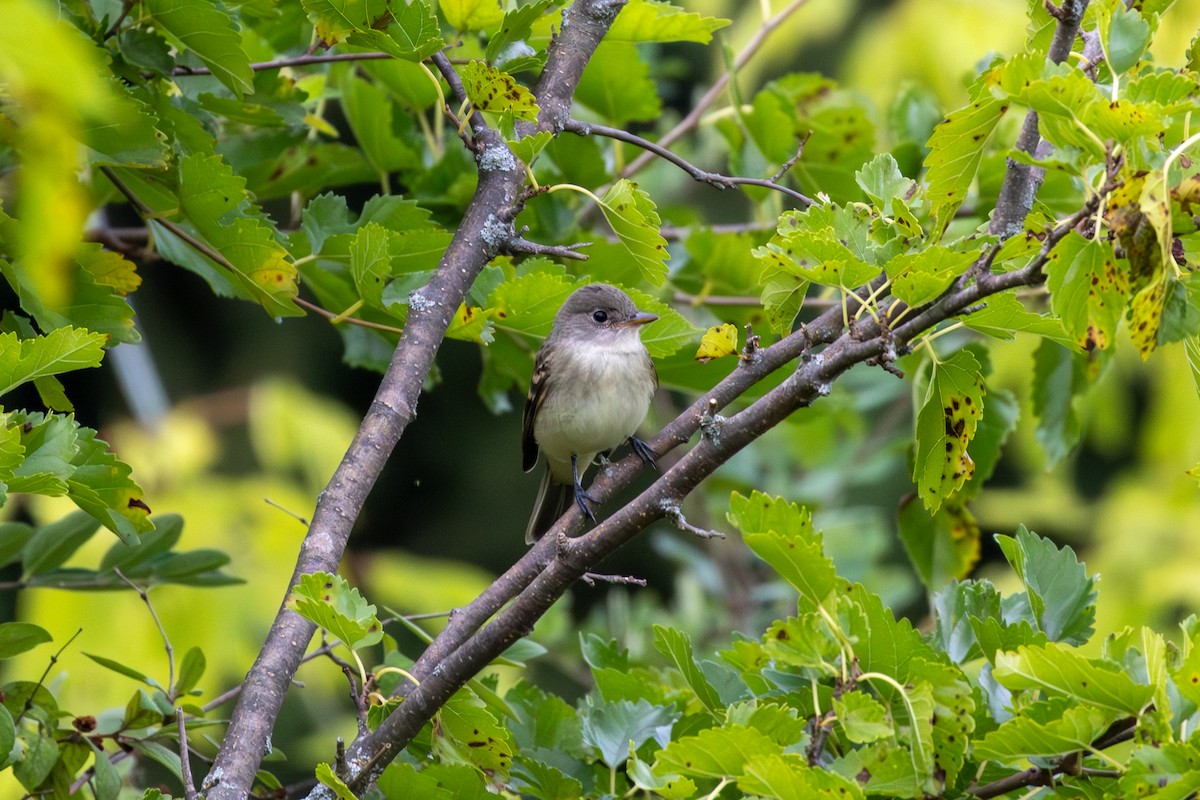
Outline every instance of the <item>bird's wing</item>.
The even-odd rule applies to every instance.
[[[538,447],[534,434],[535,419],[545,399],[549,380],[549,375],[545,355],[545,348],[538,352],[523,415],[522,438],[522,464],[524,471],[528,472],[535,466],[538,454]]]

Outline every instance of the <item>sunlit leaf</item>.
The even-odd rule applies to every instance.
[[[143,5],[161,31],[178,47],[195,53],[227,87],[240,97],[253,91],[253,74],[248,56],[242,47],[241,37],[231,17],[208,0],[144,0]]]
[[[539,108],[533,95],[527,88],[518,83],[507,73],[483,62],[472,60],[460,68],[460,73],[466,93],[475,109],[492,113],[509,113],[519,120],[536,121]]]
[[[731,24],[729,20],[688,12],[682,8],[661,0],[631,0],[621,10],[606,36],[607,41],[653,42],[687,41],[705,44],[711,41],[711,33]]]
[[[736,325],[728,323],[709,328],[704,334],[694,359],[701,363],[706,363],[714,359],[736,354],[738,345],[738,333]]]
[[[606,219],[647,280],[655,285],[662,285],[667,273],[666,262],[670,257],[659,229],[661,223],[656,207],[648,194],[634,183],[626,179],[620,179],[614,183],[600,200],[599,205]]]
[[[928,188],[926,193],[931,203],[935,234],[942,232],[966,198],[969,187],[974,179],[987,144],[1008,107],[1004,102],[984,95],[950,114],[935,129],[927,144],[929,153],[925,160]]]
[[[323,628],[351,649],[356,649],[373,645],[382,639],[383,631],[376,614],[375,606],[367,603],[356,588],[351,587],[343,578],[325,573],[314,573],[301,576],[300,581],[293,589],[287,600],[287,606],[300,615]]]

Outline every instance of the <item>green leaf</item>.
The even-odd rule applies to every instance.
[[[13,775],[27,791],[32,792],[39,788],[50,774],[59,758],[59,747],[53,735],[41,735],[40,726],[20,728],[17,733],[18,747],[23,746],[24,754],[12,767]]]
[[[37,289],[36,269],[32,270],[21,264],[10,264],[0,259],[0,271],[19,295],[21,307],[31,314],[42,330],[52,331],[59,328],[70,327],[86,329],[95,334],[103,334],[117,342],[136,342],[141,338],[132,324],[133,311],[123,294],[112,286],[101,282],[87,268],[93,265],[93,251],[85,248],[75,257],[84,268],[74,273],[73,291],[58,304],[47,303]]]
[[[606,219],[647,280],[656,286],[662,285],[667,275],[666,262],[670,257],[659,229],[661,223],[657,210],[648,194],[628,179],[620,179],[613,184],[598,203]]]
[[[124,676],[146,684],[154,688],[162,688],[160,684],[152,678],[140,671],[122,664],[116,661],[97,655],[84,652],[84,655],[99,665]]]
[[[352,588],[342,577],[321,572],[302,575],[299,584],[294,587],[286,602],[287,607],[324,629],[352,649],[370,646],[382,640],[383,630],[376,616],[376,606],[366,603],[356,588]]]
[[[369,223],[359,228],[349,245],[350,272],[356,287],[364,302],[379,309],[383,307],[382,297],[384,288],[391,275],[391,265],[389,249],[390,231],[382,226],[374,223]]]
[[[42,627],[32,623],[22,622],[6,622],[0,624],[0,659],[9,658],[32,649],[39,644],[52,641],[50,634]]]
[[[932,592],[939,590],[951,581],[966,578],[980,558],[980,529],[974,517],[966,505],[956,500],[944,503],[932,515],[911,495],[901,502],[899,514],[900,538],[911,561],[926,589]]]
[[[937,298],[976,261],[979,255],[978,249],[959,253],[938,244],[924,250],[900,255],[887,264],[887,271],[892,280],[891,292],[909,306],[920,306]]]
[[[728,725],[723,727],[706,729],[696,735],[679,738],[672,741],[658,753],[653,769],[660,774],[667,769],[684,776],[721,779],[738,777],[742,774],[748,762],[758,757],[765,757],[782,754],[782,747],[755,730],[738,725]]]
[[[528,4],[506,11],[499,29],[494,35],[489,38],[485,52],[486,62],[501,67],[503,62],[511,60],[514,53],[532,50],[524,41],[530,36],[533,23],[546,14],[548,10],[562,4],[563,0],[534,0]],[[611,30],[606,36],[611,36]]]
[[[511,774],[515,782],[514,788],[518,789],[522,795],[557,800],[573,800],[584,797],[583,785],[578,779],[569,776],[562,770],[545,763],[519,754],[515,758]],[[429,796],[422,793],[422,797]],[[453,800],[447,796],[446,800]]]
[[[1080,433],[1080,417],[1076,406],[1078,398],[1087,388],[1087,364],[1082,357],[1051,341],[1043,341],[1035,352],[1032,391],[1033,412],[1039,419],[1035,435],[1045,452],[1049,466],[1053,466],[1078,444]]]
[[[532,122],[536,121],[539,109],[533,94],[526,88],[518,83],[507,73],[489,65],[482,61],[473,60],[459,68],[465,91],[475,109],[486,112],[512,114],[514,118]]]
[[[1079,750],[1086,751],[1114,720],[1116,715],[1093,706],[1071,706],[1069,701],[1060,699],[1053,704],[1052,710],[1036,709],[1037,717],[1024,713],[1006,722],[997,729],[990,732],[973,746],[977,757],[1014,765],[1032,757],[1047,757]]]
[[[1137,10],[1119,5],[1112,10],[1111,19],[1102,14],[1102,20],[1112,19],[1108,25],[1101,24],[1107,62],[1114,73],[1123,73],[1133,67],[1140,59],[1150,41],[1151,35],[1150,25]]]
[[[1006,341],[1012,341],[1016,332],[1032,333],[1069,347],[1076,347],[1074,340],[1065,334],[1061,324],[1057,319],[1028,311],[1014,293],[1009,291],[989,296],[984,307],[962,318],[963,325],[982,333]]]
[[[72,460],[74,470],[67,479],[68,495],[74,503],[126,542],[135,541],[138,536],[153,529],[154,525],[149,517],[150,509],[143,501],[143,492],[140,486],[130,478],[132,468],[115,457],[104,441],[96,438],[96,431],[88,427],[76,426],[77,450]],[[77,426],[73,418],[69,418],[70,422]]]
[[[0,752],[9,754],[0,759],[0,763],[7,766],[17,740],[17,733],[12,715],[5,706],[0,705]]]
[[[113,98],[112,109],[105,119],[86,121],[80,132],[80,138],[91,151],[88,158],[92,165],[136,165],[161,169],[167,166],[166,138],[156,127],[157,120],[140,101],[134,99],[124,84],[110,77],[108,81]]]
[[[494,31],[503,21],[503,12],[499,3],[494,0],[439,0],[439,7],[448,24],[453,28],[464,33],[471,31]]]
[[[982,652],[971,622],[983,619],[999,620],[1001,612],[1000,595],[990,581],[966,581],[961,583],[955,580],[933,595],[931,603],[935,619],[934,642],[956,664],[982,656]]]
[[[655,624],[653,628],[656,649],[670,658],[683,675],[685,681],[705,708],[714,713],[723,706],[716,690],[708,680],[695,660],[690,639],[686,634],[676,629]]]
[[[875,699],[861,691],[849,691],[833,698],[833,707],[839,727],[848,740],[857,744],[862,744],[894,736],[895,732],[892,724],[888,718],[887,709]]]
[[[356,141],[371,167],[383,183],[389,173],[417,166],[420,158],[414,145],[402,135],[403,129],[399,127],[395,104],[383,88],[360,77],[352,70],[340,71],[337,83],[343,109]]]
[[[320,784],[330,789],[339,800],[359,800],[357,796],[334,771],[332,766],[327,763],[321,762],[315,767],[315,777]]]
[[[466,764],[490,774],[507,775],[512,763],[514,747],[511,735],[468,688],[453,695],[437,713],[434,724],[433,751],[443,762],[454,764]]]
[[[972,91],[973,100],[967,105],[951,113],[935,129],[927,144],[929,151],[925,161],[927,189],[926,194],[930,202],[935,235],[941,235],[966,197],[981,162],[986,146],[1002,117],[1008,109],[1007,104],[981,91]]]
[[[32,577],[60,566],[88,540],[93,536],[99,526],[96,520],[86,514],[75,512],[56,522],[40,527],[23,548],[23,566],[22,579],[27,580]]]
[[[894,157],[889,153],[881,153],[861,168],[855,175],[857,183],[886,217],[894,216],[894,201],[906,199],[916,188],[916,182],[902,174]]]
[[[863,794],[858,784],[823,768],[810,766],[797,754],[788,754],[750,757],[746,762],[742,775],[738,778],[737,785],[740,790],[748,794],[785,800],[862,800]]]
[[[923,795],[909,750],[896,742],[876,742],[852,750],[830,763],[829,770],[849,780],[854,780],[868,796],[883,796],[891,798],[909,798]]]
[[[166,514],[155,516],[155,529],[142,535],[132,542],[118,541],[102,557],[99,567],[100,572],[109,572],[115,569],[121,569],[129,575],[131,569],[153,558],[169,551],[178,541],[183,529],[183,519],[178,515]]]
[[[650,42],[663,42],[686,41],[706,44],[711,41],[712,33],[731,24],[730,20],[692,13],[669,3],[658,0],[631,0],[621,10],[605,37],[605,41]]]
[[[602,761],[611,768],[619,767],[628,759],[631,746],[635,749],[652,738],[662,747],[669,741],[672,727],[681,714],[673,708],[655,705],[643,699],[633,702],[626,700],[596,703],[590,696],[580,710],[583,742],[587,745],[596,748]]]
[[[52,330],[49,334],[30,339],[19,339],[15,333],[0,333],[0,396],[24,383],[42,377],[85,368],[98,366],[103,356],[104,335],[86,330],[66,327]]]
[[[178,48],[194,52],[216,77],[239,97],[253,91],[254,76],[248,56],[242,47],[241,36],[230,15],[208,0],[143,0],[143,6],[156,27]]]
[[[347,37],[350,44],[385,52],[397,58],[412,62],[424,61],[445,46],[436,18],[431,7],[423,0],[409,0],[405,3],[385,6],[387,12],[391,15],[382,30],[375,28],[375,21],[365,20]],[[320,8],[334,4],[305,0],[306,9]]]
[[[922,504],[933,513],[974,474],[974,463],[967,451],[983,411],[984,387],[978,362],[969,350],[961,350],[942,362],[932,364],[932,373],[917,415],[915,428],[916,446],[914,477]]]
[[[1154,687],[1136,683],[1129,674],[1110,662],[1085,658],[1074,648],[1063,643],[1052,642],[1040,647],[1021,646],[1016,652],[997,653],[993,677],[1009,690],[1032,689],[1040,691],[1052,698],[1061,697],[1076,703],[1123,714],[1138,715],[1153,695]]]
[[[155,761],[167,769],[170,774],[174,776],[177,781],[182,782],[182,768],[180,756],[176,750],[168,748],[154,739],[145,738],[131,740],[130,746],[139,753]]]
[[[575,100],[593,111],[611,125],[623,126],[631,122],[649,121],[658,118],[662,111],[661,101],[654,83],[651,78],[649,66],[633,44],[610,41],[606,38],[600,44],[585,68],[575,94]]]
[[[25,523],[13,522],[0,523],[0,566],[6,566],[19,560],[26,544],[33,535],[34,531],[33,527]]]
[[[1046,268],[1047,285],[1051,293],[1051,306],[1062,322],[1064,329],[1086,350],[1105,349],[1115,341],[1116,330],[1124,311],[1129,286],[1125,272],[1118,267],[1111,245],[1099,240],[1087,239],[1073,231],[1051,252]]]
[[[163,722],[163,713],[154,700],[144,689],[138,688],[126,705],[121,726],[123,730],[138,729],[159,725]]]
[[[206,668],[206,659],[202,650],[198,647],[192,647],[186,652],[181,660],[173,691],[176,696],[186,695],[195,687],[202,677]]]
[[[1034,624],[1053,641],[1062,641],[1077,645],[1086,642],[1090,635],[1095,614],[1096,578],[1087,576],[1086,569],[1069,546],[1059,548],[1052,542],[1020,526],[1015,537],[996,535],[996,540],[1013,569],[1026,587]]]
[[[243,296],[257,302],[274,316],[295,316],[304,313],[290,301],[297,295],[296,268],[288,259],[287,251],[274,239],[274,230],[250,202],[245,190],[245,180],[233,173],[231,167],[219,156],[191,155],[182,160],[180,171],[179,203],[183,212],[204,240],[223,255],[229,265],[213,263],[217,271]]]
[[[755,491],[749,499],[736,493],[731,496],[729,519],[743,531],[743,538],[748,547],[771,566],[811,604],[820,605],[834,588],[837,578],[833,562],[824,554],[820,535],[813,530],[809,512],[779,498],[772,499]]]

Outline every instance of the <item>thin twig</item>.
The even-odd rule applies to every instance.
[[[672,152],[660,143],[653,142],[637,135],[621,129],[594,123],[587,123],[572,119],[564,123],[563,130],[581,136],[598,135],[632,144],[675,165],[699,182],[705,183],[722,190],[741,185],[756,186],[783,193],[805,206],[813,205],[815,201],[800,192],[778,183],[768,178],[752,178],[724,175],[705,171]]]
[[[595,587],[596,583],[599,582],[622,585],[635,585],[641,587],[646,587],[647,583],[646,579],[633,576],[627,576],[589,572],[585,572],[579,579],[591,587]]]
[[[400,334],[404,332],[402,328],[360,319],[355,317],[336,314],[299,297],[295,297],[291,300],[297,305],[332,320],[391,333]]]
[[[661,147],[667,147],[696,127],[710,106],[721,96],[732,77],[731,71],[725,71],[713,84],[697,102],[691,111],[673,128],[657,141]],[[777,14],[764,22],[734,60],[734,71],[741,69],[760,49],[772,33],[785,23],[788,18],[807,2],[807,0],[793,0]],[[621,172],[621,177],[628,177],[645,167],[654,156],[647,151],[628,164]]]
[[[346,53],[313,55],[311,54],[262,62],[250,63],[250,69],[254,71],[264,71],[289,67],[338,62],[376,60],[384,60],[394,58],[391,54],[380,52],[366,52],[362,53]],[[212,75],[211,68],[204,67],[176,66],[173,71],[173,76],[184,77],[191,76]]]
[[[155,211],[144,202],[122,181],[117,177],[113,169],[108,166],[100,166],[101,171],[121,194],[125,196],[144,219],[156,221],[190,246],[219,265],[235,273],[239,271],[225,256],[202,241],[194,237],[175,222],[157,216]]]
[[[136,591],[139,597],[146,606],[162,638],[168,659],[169,676],[167,685],[170,698],[174,700],[175,684],[175,669],[174,650],[168,635],[149,598],[146,590],[131,580],[118,568],[114,567],[113,572],[123,581]]]
[[[185,800],[194,800],[196,793],[192,774],[185,719],[183,709],[180,705],[176,710],[176,717],[180,747],[181,768],[185,795]]]

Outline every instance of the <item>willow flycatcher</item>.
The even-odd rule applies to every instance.
[[[533,544],[562,515],[570,501],[570,490],[584,515],[595,520],[580,478],[597,454],[609,451],[628,439],[641,457],[653,464],[653,452],[633,435],[644,419],[658,383],[656,371],[639,334],[642,326],[657,319],[655,315],[641,312],[624,292],[608,284],[592,284],[580,288],[569,296],[555,317],[551,332],[538,352],[523,417],[523,468],[527,472],[535,467],[539,451],[546,457],[547,466],[526,531],[526,543]]]

